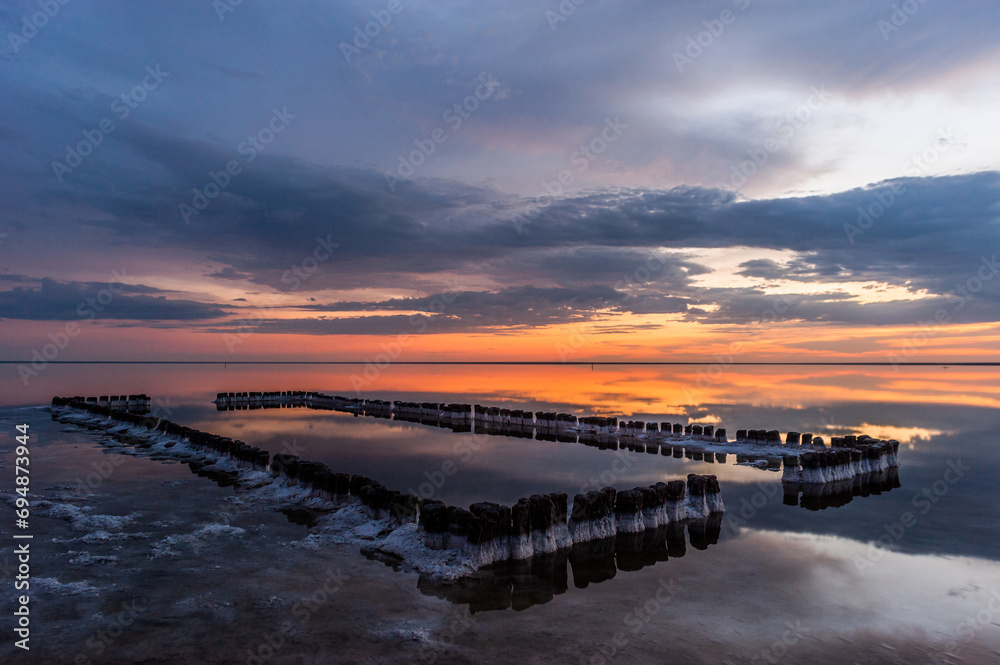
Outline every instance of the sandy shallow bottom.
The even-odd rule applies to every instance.
[[[522,609],[470,613],[469,606],[442,599],[455,591],[421,583],[418,577],[362,555],[357,545],[328,543],[312,548],[303,515],[249,509],[240,492],[194,476],[186,465],[125,456],[98,445],[98,437],[52,421],[44,410],[5,412],[30,423],[34,442],[32,488],[37,505],[32,518],[32,632],[30,653],[15,648],[6,629],[0,653],[3,663],[649,663],[857,663],[1000,662],[999,613],[947,655],[943,649],[964,617],[989,606],[991,589],[1000,587],[997,566],[941,560],[924,589],[912,589],[913,576],[900,574],[909,559],[885,557],[874,572],[858,575],[850,556],[860,543],[746,529],[724,536],[719,544],[634,571],[617,571],[613,579],[578,589],[569,569],[566,590]],[[12,608],[14,564],[10,518],[0,521],[0,566],[4,575],[0,601]],[[13,464],[9,435],[15,420],[3,420],[2,488],[10,490]],[[100,478],[81,496],[78,480]]]

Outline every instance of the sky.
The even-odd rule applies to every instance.
[[[1000,97],[1000,3],[984,1],[806,2],[747,0],[676,2],[377,0],[373,2],[272,2],[228,0],[162,3],[35,0],[0,5],[0,360],[298,360],[487,360],[870,361],[874,362],[1000,361],[1000,130],[996,128]]]

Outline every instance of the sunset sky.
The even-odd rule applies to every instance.
[[[296,2],[44,3],[7,1],[0,10],[0,190],[0,360],[220,359],[343,360],[753,360],[1000,361],[1000,39],[1000,4],[987,0],[811,3],[755,0],[688,2],[513,1],[493,6],[461,1]]]

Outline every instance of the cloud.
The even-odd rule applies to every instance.
[[[754,259],[740,264],[741,269],[737,274],[771,280],[783,279],[787,279],[788,271],[776,262],[770,259]]]
[[[263,332],[282,332],[290,330],[315,334],[402,334],[408,331],[449,332],[483,330],[535,328],[550,325],[588,321],[599,316],[603,310],[615,309],[624,296],[608,286],[591,285],[583,288],[539,288],[530,286],[504,289],[497,292],[445,292],[418,298],[405,298],[366,302],[340,302],[323,305],[306,305],[295,308],[304,311],[323,313],[407,311],[407,316],[376,314],[360,317],[329,318],[322,320],[270,320],[258,329]]]
[[[206,273],[204,276],[219,279],[238,281],[248,279],[252,277],[251,274],[239,272],[228,266],[216,272],[212,273]]]
[[[134,148],[172,177],[150,182],[139,176],[126,193],[109,200],[89,189],[72,197],[102,215],[86,223],[111,231],[120,243],[197,249],[225,267],[213,275],[226,279],[244,275],[254,282],[286,290],[289,272],[321,255],[326,258],[310,278],[309,288],[400,287],[445,272],[487,275],[498,285],[520,280],[523,286],[539,280],[570,287],[593,281],[584,271],[606,276],[641,266],[651,251],[740,246],[793,251],[803,255],[791,274],[801,279],[882,280],[895,284],[909,283],[942,295],[978,260],[982,250],[996,245],[1000,176],[996,171],[945,177],[905,178],[831,195],[744,201],[723,190],[690,187],[656,190],[598,191],[557,199],[542,207],[487,187],[442,180],[410,181],[389,194],[379,173],[354,168],[310,167],[283,157],[261,156],[189,226],[182,221],[176,207],[188,197],[185,187],[228,156],[206,144],[167,136],[144,128],[143,144]],[[890,207],[858,233],[847,230],[890,184],[902,192]],[[710,268],[676,256],[658,278],[678,284]],[[511,218],[529,210],[522,233],[518,233]]]
[[[599,310],[638,314],[683,314],[688,321],[743,323],[758,319],[769,296],[755,286],[707,287],[695,281],[713,271],[697,250],[739,247],[784,251],[788,260],[752,259],[740,263],[737,276],[830,285],[829,294],[788,294],[799,302],[791,319],[834,323],[899,324],[927,318],[991,258],[1000,240],[997,223],[1000,206],[1000,173],[988,172],[946,177],[907,178],[830,195],[745,201],[726,191],[695,187],[595,191],[561,198],[532,209],[520,234],[510,219],[531,202],[485,187],[438,179],[409,181],[388,194],[378,173],[361,169],[309,167],[284,157],[263,155],[190,225],[183,224],[174,207],[185,195],[180,182],[196,162],[218,164],[223,156],[204,143],[174,140],[149,129],[148,136],[157,139],[143,154],[174,178],[160,178],[156,187],[136,181],[130,193],[107,199],[90,191],[73,194],[101,213],[86,223],[108,231],[116,242],[155,252],[197,253],[223,267],[207,276],[216,279],[240,279],[309,297],[350,289],[392,289],[433,294],[368,302],[354,301],[304,307],[299,311],[326,312],[425,310],[447,289],[456,292],[439,330],[471,330],[538,326],[592,319]],[[357,321],[269,324],[265,330],[297,326],[313,331],[395,329],[397,319],[359,317]],[[995,320],[1000,290],[987,283],[954,318],[967,322]],[[852,283],[873,283],[905,289],[913,298],[871,304],[838,290]],[[859,228],[865,212],[891,184],[899,193],[890,206]],[[202,303],[203,311],[185,310],[181,319],[217,316],[216,306]]]
[[[228,312],[214,305],[190,300],[170,299],[158,294],[164,292],[153,287],[116,283],[72,282],[64,283],[48,278],[42,278],[38,287],[20,287],[0,292],[0,318],[28,320],[63,320],[96,319],[157,321],[161,320],[182,321],[195,321],[219,318]]]
[[[925,110],[916,125],[900,121],[900,131],[934,131],[953,120],[973,145],[989,145],[990,128],[966,113],[973,91],[991,90],[1000,45],[991,37],[1000,19],[993,2],[966,0],[955,7],[926,3],[887,39],[877,25],[892,9],[853,0],[817,9],[781,3],[734,3],[736,20],[683,72],[672,57],[722,11],[697,3],[585,3],[554,31],[536,2],[513,0],[500,8],[415,4],[349,63],[338,46],[370,19],[369,10],[355,4],[241,5],[220,25],[210,7],[202,17],[175,7],[79,7],[73,22],[53,21],[0,71],[0,138],[11,157],[0,163],[0,176],[13,193],[0,204],[0,215],[15,233],[4,239],[6,282],[19,287],[0,293],[0,317],[73,318],[78,304],[105,286],[80,280],[109,252],[125,252],[159,281],[180,272],[204,280],[204,292],[242,280],[310,304],[289,308],[262,330],[395,332],[410,327],[408,311],[425,311],[428,330],[510,330],[587,320],[615,326],[634,314],[653,320],[737,324],[755,321],[776,299],[771,281],[790,293],[789,321],[885,325],[920,321],[959,302],[955,295],[993,259],[999,241],[1000,179],[995,160],[965,157],[961,141],[950,147],[944,176],[894,163],[891,180],[825,194],[783,195],[812,188],[814,174],[837,173],[864,183],[842,160],[879,157],[883,144],[867,143],[874,131],[912,109]],[[755,179],[780,184],[776,192],[751,200],[713,183],[728,182],[729,166],[775,133],[776,123],[817,85],[830,90],[829,120],[772,155]],[[201,322],[254,306],[254,295],[232,308],[147,286],[148,291],[123,291],[101,316],[123,320]],[[144,66],[159,64],[172,74],[60,182],[51,165],[112,112],[112,102],[142,80]],[[443,117],[484,72],[503,82],[503,91],[452,129]],[[442,125],[449,135],[410,179],[390,188],[383,174]],[[995,321],[1000,310],[1000,291],[991,277],[952,314],[957,322]],[[629,126],[609,151],[580,169],[571,155],[619,114]],[[275,106],[297,118],[251,161],[237,146],[265,126]],[[233,159],[241,168],[188,224],[178,211]],[[723,289],[713,250],[748,252]],[[566,171],[576,180],[562,196],[532,199]],[[870,303],[858,284],[893,287],[894,298]],[[5,10],[12,26],[34,5]],[[879,209],[889,185],[900,193]],[[432,307],[453,294],[440,315]]]

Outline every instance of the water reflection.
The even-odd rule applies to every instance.
[[[708,528],[695,523],[683,527],[683,539],[667,533],[654,548],[608,540],[530,561],[483,571],[479,577],[449,586],[400,575],[385,583],[382,567],[356,560],[358,603],[371,595],[372,581],[384,580],[381,589],[420,588],[393,608],[419,607],[437,597],[484,614],[476,636],[499,641],[523,632],[522,615],[486,609],[529,609],[540,623],[572,624],[588,645],[608,642],[623,625],[620,619],[647,600],[662,581],[676,581],[676,595],[655,619],[679,634],[690,635],[698,659],[715,639],[742,645],[744,653],[769,647],[782,636],[787,622],[802,621],[812,636],[795,647],[803,663],[815,651],[815,663],[851,648],[879,655],[914,640],[926,661],[943,656],[946,642],[959,640],[965,662],[992,662],[1000,648],[995,623],[1000,601],[1000,502],[996,498],[996,478],[1000,476],[1000,371],[995,369],[877,368],[736,368],[694,395],[682,389],[697,383],[698,368],[620,368],[592,372],[571,368],[390,368],[365,392],[377,397],[418,401],[498,403],[536,410],[615,414],[648,421],[697,422],[822,433],[823,438],[863,433],[902,440],[900,473],[818,496],[807,487],[782,487],[779,474],[694,458],[588,445],[453,432],[417,423],[296,409],[219,413],[208,403],[219,389],[288,386],[326,392],[348,391],[351,368],[272,369],[51,367],[26,388],[16,376],[0,378],[0,398],[6,404],[44,404],[55,394],[151,394],[154,411],[185,425],[238,438],[275,452],[287,452],[286,443],[338,470],[369,475],[401,489],[418,485],[446,459],[457,467],[435,496],[460,506],[485,498],[507,504],[539,490],[574,493],[619,466],[613,482],[620,487],[647,485],[692,473],[718,474],[728,509],[718,545]],[[281,543],[266,553],[268,567],[290,555],[326,566],[331,552],[299,552]],[[946,477],[950,464],[970,469],[931,504],[914,502]],[[293,511],[285,516],[303,534],[316,516]],[[154,473],[143,488],[154,507],[159,498]],[[114,480],[147,480],[140,464]],[[650,631],[649,653],[662,651],[661,632]],[[63,441],[39,428],[39,448]],[[233,548],[233,560],[252,560],[255,551]],[[75,463],[82,446],[67,446],[63,459]],[[284,565],[277,595],[289,584]],[[904,531],[897,530],[907,512],[913,516]],[[511,632],[490,631],[490,626],[507,626]],[[939,651],[925,649],[937,639]],[[353,547],[345,555],[361,559]],[[727,654],[710,654],[720,663]]]
[[[539,441],[581,444],[602,450],[625,450],[713,464],[724,464],[731,458],[738,465],[779,472],[788,460],[774,454],[775,444],[768,442],[768,451],[747,451],[747,441],[764,442],[764,430],[737,430],[737,447],[742,440],[744,452],[731,455],[703,450],[706,445],[728,445],[726,430],[720,427],[663,422],[621,421],[617,418],[578,417],[571,414],[539,413],[466,404],[411,403],[363,400],[300,391],[296,392],[219,393],[215,403],[217,411],[223,412],[302,408],[348,413],[354,416],[414,423],[460,433],[472,433]],[[898,469],[892,468],[859,474],[850,479],[819,483],[804,483],[785,474],[785,505],[799,505],[798,495],[802,494],[802,507],[815,510],[846,505],[855,497],[866,497],[899,487]],[[822,442],[812,446],[813,435],[788,432],[786,449],[792,453],[804,450],[827,450]],[[830,440],[833,446],[853,446],[856,436]],[[765,433],[780,447],[782,439],[778,431]],[[800,458],[793,457],[791,463],[797,474]],[[613,476],[602,484],[614,484]]]
[[[514,370],[456,370],[446,391],[444,372],[423,375],[425,388],[416,391],[416,374],[406,367],[383,384],[402,390],[375,392],[373,396],[418,401],[466,401],[582,413],[618,413],[637,420],[705,422],[819,432],[828,437],[862,433],[899,437],[901,469],[895,480],[874,477],[849,487],[833,486],[817,492],[790,486],[786,505],[778,474],[708,459],[675,448],[666,455],[639,451],[637,444],[609,453],[612,441],[577,439],[585,446],[556,441],[461,433],[404,421],[368,419],[291,409],[228,413],[205,409],[222,383],[208,383],[200,406],[190,402],[178,409],[184,420],[275,450],[292,437],[330,467],[380,478],[397,487],[419,490],[426,477],[440,469],[442,459],[455,463],[457,470],[434,496],[459,506],[484,499],[508,504],[541,488],[573,495],[585,486],[633,487],[696,473],[718,475],[730,514],[752,514],[753,526],[797,532],[816,532],[874,542],[884,534],[884,525],[914,508],[915,495],[938,481],[951,463],[974,461],[972,469],[919,522],[896,547],[915,553],[935,552],[996,558],[1000,505],[995,499],[995,478],[1000,475],[1000,409],[976,405],[1000,403],[1000,370],[900,368],[850,369],[739,369],[732,384],[719,382],[701,393],[702,403],[671,405],[670,389],[657,390],[650,368],[623,368],[617,373],[597,371],[595,379],[571,367],[562,374],[551,368]],[[740,398],[738,387],[751,383],[769,392],[767,401]],[[768,498],[765,508],[742,511],[762,491]],[[672,381],[697,374],[674,367]],[[616,390],[591,393],[594,381]],[[336,391],[337,376],[325,388]],[[272,378],[263,385],[281,385]]]
[[[898,468],[891,467],[884,470],[856,476],[852,479],[819,484],[807,484],[788,482],[783,483],[784,505],[796,506],[815,511],[844,506],[849,503],[856,497],[866,497],[883,493],[901,487]]]
[[[547,603],[568,590],[571,572],[573,587],[582,589],[614,579],[618,572],[634,572],[683,557],[687,554],[686,528],[691,547],[697,550],[704,550],[719,542],[722,526],[722,514],[716,514],[704,519],[670,524],[638,533],[618,535],[612,538],[576,544],[571,548],[521,561],[496,564],[480,570],[475,575],[450,583],[444,583],[421,576],[416,585],[423,594],[447,600],[454,604],[468,606],[470,613],[511,609],[521,611],[536,605]],[[379,558],[373,553],[369,553],[370,558]]]
[[[587,369],[575,367],[391,367],[364,390],[374,398],[419,401],[496,403],[538,410],[621,415],[638,420],[698,422],[821,433],[825,437],[867,433],[901,441],[899,487],[875,480],[859,490],[818,497],[796,490],[797,506],[786,505],[778,475],[673,451],[669,455],[601,450],[601,441],[582,441],[592,445],[457,433],[399,420],[371,419],[293,409],[225,413],[206,408],[218,390],[257,387],[291,387],[328,392],[348,391],[357,367],[235,367],[51,366],[26,388],[14,373],[0,375],[0,395],[6,404],[47,403],[53,394],[150,393],[154,410],[185,425],[246,440],[274,452],[290,452],[287,446],[297,446],[306,458],[324,462],[335,470],[368,475],[397,488],[416,490],[448,460],[457,468],[434,496],[459,506],[484,499],[509,504],[542,488],[574,495],[585,485],[641,486],[694,473],[713,473],[719,477],[730,514],[740,515],[761,491],[769,498],[765,506],[749,512],[753,527],[796,533],[818,533],[874,543],[905,512],[915,512],[915,496],[941,479],[950,462],[973,466],[927,513],[917,512],[919,521],[895,547],[903,551],[1000,558],[1000,502],[996,501],[995,479],[1000,475],[1000,370],[995,368],[867,367],[737,367],[692,392],[704,367],[626,367]],[[836,511],[809,509],[837,505]]]
[[[495,402],[515,401],[530,408],[569,411],[582,407],[593,414],[688,414],[709,423],[717,418],[734,423],[718,410],[727,405],[751,405],[763,409],[807,410],[817,406],[829,416],[829,408],[838,404],[868,405],[862,418],[843,422],[826,420],[834,427],[866,424],[954,431],[956,423],[931,417],[920,423],[901,421],[877,406],[881,404],[910,405],[930,416],[927,405],[1000,408],[1000,368],[875,367],[817,367],[801,366],[733,367],[706,383],[704,366],[611,366],[591,368],[559,366],[453,366],[390,366],[363,387],[367,397],[420,401]],[[84,395],[149,392],[157,406],[212,400],[220,389],[233,390],[264,386],[357,394],[351,390],[358,366],[271,366],[267,365],[221,366],[177,365],[52,365],[26,386],[13,365],[0,366],[0,402],[9,406],[47,404],[53,395]],[[757,423],[750,419],[743,421],[747,427],[767,427],[774,421]],[[814,424],[820,422],[814,410],[807,419]],[[784,429],[803,431],[790,423]]]

